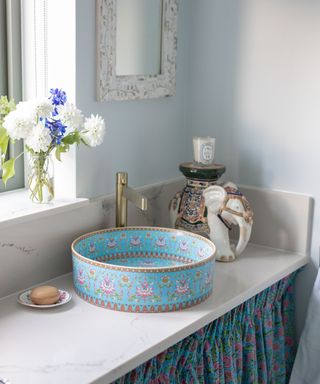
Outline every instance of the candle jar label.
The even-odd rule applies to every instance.
[[[193,148],[194,162],[200,164],[208,165],[213,164],[214,160],[215,144],[215,138],[211,137],[193,137]]]
[[[200,161],[203,163],[209,164],[213,162],[214,154],[214,147],[213,143],[203,143],[200,148]]]

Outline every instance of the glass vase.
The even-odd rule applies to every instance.
[[[53,163],[52,159],[50,155],[42,154],[30,154],[29,159],[30,171],[28,179],[28,183],[29,193],[30,199],[35,203],[47,203],[51,201],[54,197],[54,174]]]

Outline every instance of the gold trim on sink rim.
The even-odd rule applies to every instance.
[[[129,272],[153,273],[164,272],[170,272],[186,270],[190,269],[207,264],[215,259],[216,247],[212,241],[202,236],[193,233],[178,229],[165,228],[161,227],[135,226],[129,227],[117,227],[108,229],[104,229],[96,231],[91,232],[80,236],[72,242],[71,248],[74,256],[86,263],[92,265],[98,266],[106,269],[122,271]],[[164,267],[156,268],[150,267],[146,268],[136,267],[130,267],[118,266],[113,264],[109,264],[105,262],[101,262],[90,259],[82,255],[75,250],[75,245],[80,241],[97,234],[104,233],[119,232],[123,231],[126,232],[135,230],[148,231],[152,231],[178,233],[184,234],[205,242],[214,250],[212,254],[206,258],[200,261],[175,267]],[[166,253],[162,253],[163,255]]]

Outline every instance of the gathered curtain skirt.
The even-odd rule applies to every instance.
[[[286,277],[193,334],[164,351],[114,382],[118,384],[196,384],[200,383],[221,384],[288,384],[296,351],[296,345],[294,335],[294,307],[293,290],[294,274]]]

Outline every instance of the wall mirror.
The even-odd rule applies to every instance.
[[[99,101],[140,99],[161,97],[174,95],[176,84],[175,78],[176,68],[178,0],[97,0],[96,5],[97,37],[97,97]]]

